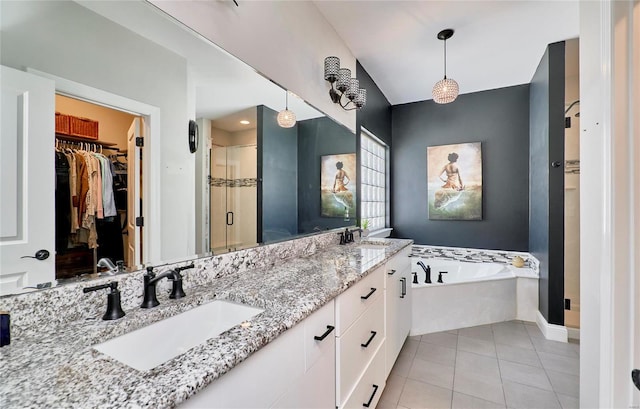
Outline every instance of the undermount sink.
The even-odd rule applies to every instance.
[[[182,313],[94,346],[95,349],[135,369],[142,370],[148,370],[184,353],[190,349],[255,316],[265,310],[226,301],[217,300]]]

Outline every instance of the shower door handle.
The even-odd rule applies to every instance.
[[[226,215],[226,224],[230,226],[231,225],[233,225],[234,221],[234,216],[233,212],[227,212]]]

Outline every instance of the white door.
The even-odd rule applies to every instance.
[[[0,295],[14,293],[27,286],[55,281],[55,246],[54,242],[55,226],[54,190],[55,178],[54,162],[55,106],[55,86],[53,81],[0,65],[1,99],[0,148]]]
[[[136,138],[141,137],[141,118],[135,118],[130,127],[128,133],[128,148],[127,188],[128,192],[127,199],[127,235],[128,233],[127,259],[128,267],[134,267],[141,264],[141,227],[136,226],[136,219],[141,216],[141,172],[141,148],[136,145]]]

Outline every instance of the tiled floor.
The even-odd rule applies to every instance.
[[[534,323],[524,323],[519,320],[413,337],[408,338],[388,379],[386,387],[378,405],[378,409],[412,409],[435,408],[467,409],[472,408],[513,408],[540,409],[561,408],[566,409],[579,407],[579,345],[575,343],[564,343],[546,340]]]

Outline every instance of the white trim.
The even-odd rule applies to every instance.
[[[143,149],[143,172],[144,178],[142,194],[143,199],[143,214],[145,221],[143,228],[143,240],[142,253],[144,262],[161,260],[160,178],[160,142],[161,138],[160,111],[158,107],[153,106],[83,84],[31,68],[26,67],[27,72],[55,81],[55,88],[58,93],[84,100],[96,104],[127,112],[136,115],[144,116],[151,135],[145,135],[145,149]]]
[[[568,342],[568,332],[566,327],[561,325],[549,324],[542,314],[538,310],[536,313],[536,323],[538,327],[546,339],[555,341],[564,342]]]
[[[566,327],[568,334],[568,338],[571,339],[579,340],[580,338],[580,328]]]

